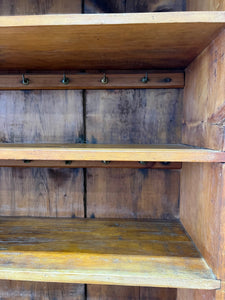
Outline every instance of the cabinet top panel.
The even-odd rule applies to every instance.
[[[122,14],[98,14],[92,15],[88,14],[58,15],[14,16],[0,16],[0,70],[44,70],[122,69],[171,69],[184,68],[203,50],[225,25],[225,12],[172,12],[168,13],[144,13]]]

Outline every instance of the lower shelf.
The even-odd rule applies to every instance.
[[[215,289],[220,288],[220,281],[216,279],[211,270],[199,253],[179,222],[173,221],[148,221],[77,219],[22,218],[10,217],[1,217],[0,222],[0,279],[55,282],[125,285],[182,288],[197,289]]]

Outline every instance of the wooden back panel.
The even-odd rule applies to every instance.
[[[181,127],[182,91],[178,90],[139,91],[130,90],[126,91],[90,91],[82,93],[78,91],[61,91],[1,92],[0,97],[1,130],[0,135],[2,142],[80,142],[86,139],[91,142],[99,142],[115,143],[123,140],[127,143],[172,142],[179,143],[181,139]],[[179,217],[179,192],[180,172],[168,170],[127,170],[123,169],[115,170],[90,169],[86,171],[78,169],[19,169],[5,168],[0,171],[0,214],[4,215],[86,217],[117,217],[144,218],[149,217],[156,218],[171,219]],[[1,281],[0,286],[0,298],[15,299],[15,294],[22,299],[61,299],[70,300],[121,299],[176,300],[176,290],[152,288],[93,286],[62,284],[11,282]],[[79,0],[54,1],[2,0],[0,4],[0,11],[2,15],[55,13],[73,13],[80,12],[82,4]],[[123,12],[146,11],[167,11],[183,9],[183,1],[174,0],[140,1],[92,1],[84,0],[83,4],[85,12]]]
[[[136,143],[140,144],[153,143],[179,142],[181,137],[182,90],[129,90],[123,91],[116,90],[112,91],[85,91],[86,111],[86,136],[89,143]],[[87,169],[87,217],[152,218],[172,219],[179,217],[178,203],[179,199],[179,182],[180,172],[161,170],[152,172],[148,170],[131,170],[119,169],[115,170],[93,169]],[[119,299],[124,300],[128,299],[135,300],[140,299],[153,300],[157,299],[170,300],[176,300],[176,289],[142,288],[132,287],[99,286],[87,285],[87,299],[91,300],[98,299],[110,300]],[[170,10],[182,10],[182,1],[166,0],[150,1],[108,1],[85,0],[84,12],[124,12]]]

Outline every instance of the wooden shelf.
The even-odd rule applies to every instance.
[[[0,144],[0,160],[26,160],[50,161],[48,160],[59,161],[118,161],[169,162],[225,162],[225,152],[216,151],[214,150],[204,149],[183,145],[123,145],[79,144],[4,144]]]
[[[225,12],[172,12],[168,13],[138,13],[130,14],[62,15],[14,16],[0,16],[1,70],[22,70],[55,69],[59,70],[74,69],[147,69],[185,68],[211,41],[225,25]]]
[[[216,279],[212,272],[191,241],[180,224],[175,221],[147,221],[76,219],[21,218],[5,217],[0,219],[0,279],[34,281],[105,284],[165,287],[196,289],[216,289],[220,287],[220,281]]]

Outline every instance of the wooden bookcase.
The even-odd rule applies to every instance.
[[[225,208],[224,204],[225,190],[224,108],[225,92],[225,1],[157,1],[144,1],[142,9],[136,1],[102,3],[95,1],[68,1],[51,3],[35,2],[38,6],[25,1],[19,3],[0,1],[0,71],[0,295],[0,299],[15,299],[19,294],[22,299],[106,299],[225,300]],[[85,12],[98,12],[98,14],[85,14]]]

